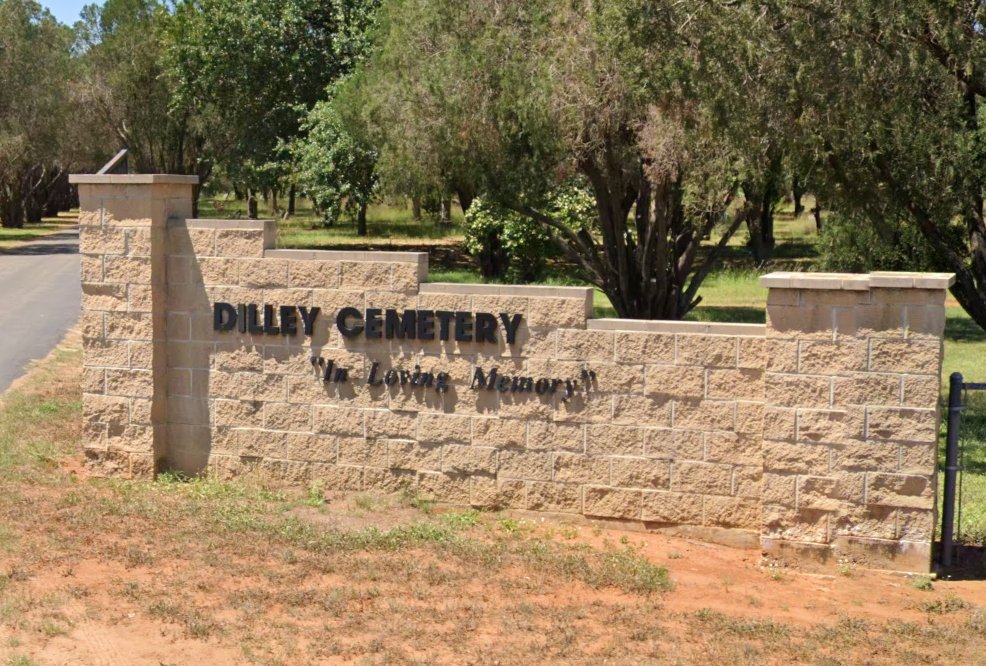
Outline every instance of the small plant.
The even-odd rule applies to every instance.
[[[466,511],[446,513],[442,515],[442,520],[447,523],[450,527],[462,529],[478,525],[480,521],[480,515],[478,511],[474,510],[466,510]]]
[[[503,518],[498,523],[499,527],[501,530],[510,534],[516,534],[520,529],[520,523],[516,519],[508,518]]]
[[[675,560],[684,558],[683,554],[679,552],[672,552],[668,554],[668,559]]]
[[[847,558],[840,558],[837,563],[836,568],[839,574],[845,577],[852,577],[855,573],[855,563]]]
[[[919,607],[922,611],[932,614],[946,614],[956,612],[968,608],[969,604],[961,598],[949,594],[942,598],[931,601],[922,602]]]
[[[322,484],[320,481],[316,481],[308,486],[305,497],[302,503],[305,505],[313,507],[320,507],[325,505],[325,499]]]
[[[572,527],[561,528],[560,533],[561,537],[567,540],[572,540],[577,538],[578,534],[578,529]]]
[[[923,591],[929,591],[933,590],[933,584],[931,576],[921,575],[912,578],[911,585],[915,589]]]

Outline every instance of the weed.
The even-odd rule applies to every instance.
[[[51,619],[45,619],[38,625],[38,630],[44,635],[49,638],[66,635],[68,634],[68,629],[60,624]]]
[[[520,523],[516,519],[508,518],[503,518],[498,521],[498,525],[501,530],[509,534],[516,534],[520,529]]]
[[[670,552],[668,555],[668,559],[675,560],[684,558],[684,554],[677,552]]]
[[[567,540],[575,540],[578,536],[578,530],[573,527],[565,527],[560,530],[561,537]]]
[[[218,624],[208,618],[200,611],[196,609],[188,609],[177,604],[162,600],[156,602],[149,607],[148,612],[153,616],[168,622],[183,626],[188,637],[198,639],[207,638],[220,628]]]
[[[8,661],[8,666],[36,666],[36,662],[30,658],[26,656],[22,655],[13,655]]]
[[[968,608],[969,604],[962,599],[950,594],[942,598],[922,602],[919,607],[922,611],[932,614],[946,614],[956,612]]]
[[[918,590],[925,591],[929,591],[933,590],[933,582],[931,576],[922,575],[914,576],[911,580],[911,586]]]
[[[855,563],[850,560],[843,558],[838,560],[836,567],[838,573],[845,577],[852,577],[855,573]]]
[[[986,634],[986,608],[979,607],[973,610],[969,619],[968,624],[969,628],[976,632],[983,634]]]
[[[475,510],[466,510],[459,512],[451,512],[442,514],[441,519],[450,526],[457,529],[469,528],[478,525],[480,521],[480,513]]]
[[[316,507],[324,506],[325,500],[322,484],[319,480],[309,485],[307,489],[306,495],[302,503],[307,506]]]

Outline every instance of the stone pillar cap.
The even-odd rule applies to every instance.
[[[792,289],[846,290],[866,291],[872,288],[884,288],[947,289],[955,283],[955,275],[950,273],[892,272],[872,272],[868,274],[833,273],[774,272],[760,277],[761,286],[769,288]]]

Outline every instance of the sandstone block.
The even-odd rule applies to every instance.
[[[575,513],[583,513],[583,508],[581,485],[569,484],[546,481],[531,481],[526,484],[526,506],[527,510]]]
[[[472,441],[474,445],[481,446],[510,447],[524,447],[527,442],[527,422],[521,419],[474,417],[472,421]]]
[[[83,369],[82,382],[82,389],[84,393],[104,394],[106,392],[105,373],[106,372],[103,368],[95,367],[87,367]]]
[[[593,455],[618,455],[643,456],[643,437],[641,428],[593,424],[586,426],[586,453]]]
[[[548,481],[552,479],[553,467],[552,454],[548,452],[511,450],[499,450],[498,461],[498,478],[507,478],[527,480],[541,480]]]
[[[234,454],[245,458],[269,458],[281,460],[285,458],[287,451],[286,433],[280,432],[275,432],[258,428],[236,428],[231,431],[231,446]]]
[[[102,312],[95,312],[83,311],[81,317],[81,331],[84,338],[103,337],[105,331],[104,326],[104,317]]]
[[[838,375],[847,373],[867,370],[867,341],[851,339],[837,342],[814,340],[801,340],[799,356],[799,372],[803,374],[826,375]]]
[[[832,471],[871,471],[894,472],[898,470],[898,444],[890,442],[849,440],[840,444],[831,445]]]
[[[916,509],[931,509],[934,505],[934,488],[928,476],[875,473],[867,474],[866,499],[866,504]]]
[[[611,480],[608,485],[619,487],[655,489],[668,489],[670,485],[670,469],[671,465],[668,461],[643,458],[612,457],[610,461],[611,467]],[[600,480],[586,482],[602,483]]]
[[[941,340],[915,340],[871,339],[870,344],[870,351],[869,370],[876,372],[890,372],[931,375],[937,377],[940,370]]]
[[[366,415],[366,436],[370,438],[397,438],[410,440],[415,438],[417,430],[416,414],[385,411],[386,410],[367,410]]]
[[[717,432],[707,434],[705,461],[710,462],[738,465],[754,465],[759,466],[763,464],[762,449],[762,441],[760,437],[753,435],[743,435],[725,432]]]
[[[671,489],[675,491],[697,494],[707,494],[732,495],[732,466],[717,464],[686,461],[673,461],[671,471]]]
[[[256,288],[286,287],[288,283],[288,264],[287,260],[264,258],[262,259],[242,259],[238,262],[239,270],[239,285]]]
[[[211,229],[190,229],[186,227],[169,227],[168,231],[169,253],[175,255],[212,256],[216,255],[216,231]]]
[[[126,249],[126,237],[123,229],[111,226],[103,227],[80,224],[80,252],[84,254],[109,255],[123,255]]]
[[[616,395],[613,399],[612,419],[615,424],[630,424],[651,427],[671,427],[672,421],[672,400],[665,396]]]
[[[798,480],[798,508],[832,511],[836,511],[846,504],[862,505],[864,492],[864,473],[843,473],[836,476],[819,477],[815,476],[801,476]]]
[[[659,365],[647,365],[645,371],[645,394],[650,395],[659,395],[678,396],[699,399],[705,397],[705,380],[706,370],[702,367],[690,367]]]
[[[736,416],[735,431],[739,433],[748,434],[762,435],[764,431],[764,404],[760,402],[736,402]]]
[[[710,367],[736,367],[738,362],[738,339],[733,336],[678,334],[676,343],[677,345],[676,364]]]
[[[933,340],[938,340],[944,335],[945,321],[945,309],[943,305],[924,306],[920,305],[910,305],[905,307],[906,325],[906,333],[908,338],[921,338]]]
[[[129,367],[129,361],[130,353],[128,344],[123,341],[114,341],[97,338],[83,339],[83,356],[85,365],[91,367],[99,366],[106,367],[117,367],[124,368]]]
[[[341,267],[340,288],[345,289],[365,290],[368,285],[372,285],[381,291],[390,289],[392,284],[392,263],[371,261],[361,262],[343,261]]]
[[[763,491],[763,468],[761,464],[760,466],[738,466],[733,469],[733,496],[751,498],[761,502]]]
[[[596,374],[596,382],[592,387],[595,391],[618,393],[640,393],[644,387],[644,365],[637,365],[593,364],[592,369]],[[580,373],[565,376],[579,377]]]
[[[125,284],[108,284],[101,282],[97,283],[82,283],[82,308],[87,311],[106,311],[125,312],[128,308],[127,292]]]
[[[200,257],[195,262],[192,271],[198,279],[191,280],[207,285],[239,286],[240,259],[225,257],[220,258]],[[252,260],[256,261],[266,261],[264,260]]]
[[[839,308],[828,305],[818,305],[814,306],[768,306],[767,313],[768,337],[808,340],[808,339],[823,340],[832,338],[837,318],[836,313]]]
[[[677,428],[708,431],[713,430],[733,430],[735,425],[735,403],[726,401],[704,400],[676,400],[674,405],[673,418],[673,426]]]
[[[883,539],[896,539],[897,508],[873,506],[853,507],[847,507],[843,506],[839,512],[833,516],[832,531],[835,536],[847,536]]]
[[[509,508],[526,508],[526,493],[525,482],[514,480],[500,480],[488,477],[476,476],[470,478],[470,504],[474,506],[494,509]]]
[[[941,387],[941,381],[939,375],[925,376],[913,376],[907,375],[902,378],[903,386],[903,393],[902,404],[907,407],[926,408],[937,408]]]
[[[400,440],[381,440],[386,442],[388,453],[388,464],[389,468],[415,470],[438,471],[442,470],[442,445],[432,444],[423,445],[414,441]]]
[[[899,472],[903,474],[932,475],[936,468],[936,442],[924,444],[900,444],[900,461]],[[877,470],[881,471],[895,471],[893,470]]]
[[[583,483],[610,484],[610,461],[604,458],[568,453],[554,453],[554,462],[553,481],[572,483]]]
[[[935,512],[927,509],[898,508],[897,513],[897,523],[896,538],[902,540],[924,542],[929,542],[933,537],[935,529]]]
[[[643,491],[642,496],[642,510],[641,519],[646,522],[651,522],[663,524],[701,524],[703,515],[702,496],[676,492],[654,491]]]
[[[567,330],[563,329],[558,331],[557,348],[557,358],[562,359],[573,359],[593,361],[610,361],[614,359],[615,350],[615,333],[610,331],[584,330]]]
[[[143,257],[113,256],[106,256],[104,260],[104,281],[110,283],[134,283],[151,285],[152,280],[151,258]]]
[[[264,403],[258,401],[212,400],[214,425],[221,426],[252,427],[263,427]],[[169,408],[176,401],[172,398],[169,402]],[[196,419],[187,422],[196,423],[200,420]]]
[[[759,501],[751,498],[705,496],[704,501],[704,524],[714,526],[722,527],[759,530],[761,522],[760,507]]]
[[[286,455],[289,460],[315,462],[334,463],[337,459],[337,438],[330,436],[318,436],[305,433],[297,433],[291,432],[285,437],[286,445]]]
[[[765,439],[780,441],[796,441],[797,437],[797,413],[795,409],[775,408],[767,407],[764,410],[763,423],[763,435]]]
[[[96,283],[104,282],[103,260],[103,255],[82,255],[81,260],[81,277],[83,282]]]
[[[493,448],[456,445],[445,445],[443,452],[441,470],[447,474],[470,475],[474,474],[483,475],[495,475],[498,469],[497,458],[497,450]]]
[[[266,403],[264,410],[264,423],[266,428],[276,430],[308,432],[312,431],[312,406],[308,404],[276,403]]]
[[[773,505],[764,505],[762,514],[763,519],[761,537],[774,538],[800,542],[824,544],[829,542],[829,521],[832,512],[805,509],[799,510]]]
[[[217,230],[215,234],[215,256],[239,258],[253,257],[258,258],[263,257],[264,247],[264,232],[259,230]],[[193,253],[203,257],[210,253],[197,251]]]
[[[111,339],[146,340],[153,340],[153,321],[151,313],[135,313],[114,312],[106,314],[106,338]]]
[[[530,309],[527,318],[530,327],[550,327],[570,329],[584,329],[586,325],[586,298],[563,298],[538,297],[530,299]]]
[[[829,446],[807,443],[795,444],[784,442],[764,440],[763,447],[764,470],[774,473],[828,475],[830,468],[830,455]]]
[[[586,515],[613,518],[635,519],[640,521],[642,509],[642,492],[638,490],[632,490],[599,486],[586,486],[584,490],[583,511]]]
[[[672,364],[675,359],[675,336],[670,334],[618,332],[615,338],[615,357],[617,361],[628,363],[653,363]]]
[[[766,373],[766,402],[772,406],[791,407],[828,407],[831,403],[831,390],[832,378],[825,376],[816,376]]]
[[[344,465],[324,464],[311,464],[310,469],[312,483],[320,484],[325,490],[353,491],[358,490],[362,487],[362,468]]]
[[[646,429],[644,433],[644,455],[648,457],[666,460],[675,460],[682,459],[700,461],[705,458],[705,434],[700,432],[668,429]]]
[[[762,371],[765,367],[767,360],[767,339],[764,337],[738,337],[738,366],[741,368],[752,369]]]
[[[471,419],[466,416],[457,416],[445,414],[436,414],[420,413],[417,418],[417,440],[423,443],[432,443],[449,444],[453,443],[468,444],[471,439]]]
[[[833,405],[899,405],[901,396],[901,378],[897,375],[889,375],[866,373],[859,373],[844,377],[838,377],[833,379]]]
[[[580,453],[585,451],[585,426],[577,424],[531,421],[528,426],[527,448],[537,450],[567,451]]]
[[[419,491],[424,498],[433,499],[444,502],[466,505],[470,500],[470,486],[468,477],[455,476],[439,473],[420,473],[418,480]]]
[[[795,508],[797,501],[796,484],[798,477],[794,474],[782,474],[766,472],[762,475],[761,486],[761,500],[764,505],[775,505]]]
[[[851,439],[860,440],[864,439],[864,409],[855,407],[848,407],[843,410],[820,410],[798,409],[798,441],[814,442],[841,443]]]
[[[159,247],[165,243],[167,237],[166,230],[158,228],[130,228],[125,230],[125,254],[129,256],[140,256],[149,257],[152,253],[152,240]]]
[[[763,401],[765,393],[765,382],[763,369],[713,369],[708,371],[707,388],[706,397],[716,399],[734,399],[756,401]]]
[[[892,440],[903,442],[936,442],[938,427],[938,415],[936,409],[918,409],[867,407],[867,437],[871,439]]]
[[[363,470],[363,490],[387,493],[397,493],[417,486],[417,473],[409,470],[387,469],[380,469],[366,466]]]
[[[154,383],[153,372],[146,370],[107,369],[106,374],[106,394],[111,395],[144,398],[152,398],[154,394]]]
[[[89,423],[101,423],[112,427],[121,428],[129,423],[129,402],[127,398],[84,393],[82,402],[84,422]]]
[[[798,353],[799,343],[797,339],[769,338],[766,341],[766,359],[765,368],[768,372],[781,373],[798,373]]]
[[[336,261],[287,261],[289,274],[288,281],[289,287],[299,287],[329,289],[335,289],[339,287],[341,279],[341,263]]]

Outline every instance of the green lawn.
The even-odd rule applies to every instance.
[[[27,225],[22,228],[6,228],[0,227],[0,250],[7,249],[72,228],[78,221],[78,211],[60,213],[56,218],[44,218],[41,223]]]

